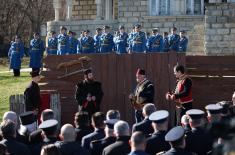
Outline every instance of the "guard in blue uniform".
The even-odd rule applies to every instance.
[[[130,38],[130,42],[129,49],[133,50],[130,52],[143,53],[146,51],[146,38],[145,33],[141,31],[141,27],[138,23],[136,26],[135,24],[135,31],[131,39]]]
[[[56,55],[57,53],[58,40],[57,40],[56,36],[56,32],[55,31],[51,31],[50,34],[51,35],[48,39],[48,44],[47,42],[48,45],[47,50],[47,54],[50,55]]]
[[[179,50],[179,45],[180,37],[177,33],[176,35],[177,28],[175,27],[174,26],[171,30],[171,36],[170,34],[168,39],[169,41],[169,50],[171,51],[178,52]]]
[[[193,152],[199,155],[206,155],[212,150],[213,140],[212,136],[209,135],[206,131],[204,127],[204,120],[205,112],[201,110],[197,109],[191,109],[186,112],[190,119],[189,118],[190,125],[192,129],[191,131],[187,133],[186,140],[186,150],[192,152]]]
[[[95,53],[94,43],[95,43],[93,38],[89,35],[90,31],[89,30],[85,30],[84,33],[84,35],[81,39],[81,53]]]
[[[102,33],[102,29],[100,28],[96,28],[96,33],[93,38],[94,40],[95,51],[96,53],[100,53],[100,40]]]
[[[113,132],[114,126],[114,124],[118,121],[120,120],[117,119],[110,119],[105,121],[106,126],[106,131],[110,131],[108,133],[106,132],[106,133],[106,137],[102,139],[93,141],[91,143],[91,155],[102,155],[103,149],[111,144],[112,144],[116,141],[116,137],[114,136],[115,135],[110,133]]]
[[[133,36],[135,32],[135,26],[133,26],[132,30],[128,35],[127,44],[128,42],[128,53],[131,53],[132,49],[132,44],[131,43]]]
[[[166,134],[165,139],[165,140],[169,142],[171,146],[171,149],[169,150],[165,153],[162,155],[193,155],[192,153],[185,151],[185,131],[181,126],[177,126],[173,128]]]
[[[158,28],[154,28],[152,31],[152,34],[147,41],[147,52],[162,52],[163,50],[163,38],[158,32]]]
[[[170,147],[169,143],[165,141],[165,136],[168,130],[168,122],[169,112],[165,110],[160,110],[151,114],[149,118],[153,123],[153,127],[155,132],[152,135],[152,136],[147,139],[146,152],[150,154],[151,155],[157,155],[155,154],[163,151],[166,151],[170,149]]]
[[[110,27],[108,26],[104,26],[103,29],[103,34],[101,35],[100,42],[100,53],[108,53],[113,51],[114,47],[113,36],[110,32]]]
[[[68,54],[69,50],[69,38],[66,33],[67,29],[66,27],[62,26],[60,28],[60,34],[58,36],[58,46],[57,55],[64,55]]]
[[[122,26],[119,26],[119,30],[117,35],[116,35],[114,39],[115,47],[116,47],[115,49],[117,54],[120,54],[127,53],[126,47],[127,49],[127,43],[128,35],[125,31],[125,30],[124,26],[120,25]]]
[[[78,40],[77,49],[77,54],[81,54],[82,52],[81,40],[84,36],[84,31],[81,31],[79,38],[76,40]]]
[[[34,36],[34,40],[33,38],[30,42],[29,56],[30,54],[30,62],[29,67],[33,68],[32,69],[32,71],[38,71],[39,73],[41,66],[42,68],[42,62],[43,54],[45,49],[43,41],[40,38],[39,33],[35,33]]]
[[[179,48],[179,52],[186,52],[187,51],[188,39],[186,36],[186,31],[182,30],[181,32],[180,30],[180,35]]]
[[[164,32],[163,35],[163,52],[168,52],[169,51],[169,47],[168,36],[168,32]]]
[[[8,56],[10,60],[10,69],[13,69],[14,76],[20,76],[21,62],[22,57],[23,59],[24,53],[24,48],[19,36],[16,35],[15,37],[15,41],[12,43],[8,53]]]
[[[78,41],[75,37],[76,35],[76,33],[71,31],[68,31],[68,37],[69,35],[68,44],[69,49],[68,52],[70,54],[76,54],[77,53],[77,49]]]

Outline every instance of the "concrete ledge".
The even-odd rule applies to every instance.
[[[143,19],[176,19],[174,18],[183,19],[196,19],[201,18],[199,19],[204,18],[204,15],[178,15],[176,16],[143,16]]]
[[[109,25],[116,24],[119,22],[116,20],[110,20],[112,21],[108,20],[79,20],[77,21],[51,21],[47,22],[47,26],[55,26],[60,25],[67,26],[65,25],[71,26],[86,25],[86,24],[91,25],[107,25],[105,24]]]

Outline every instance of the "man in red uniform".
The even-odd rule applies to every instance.
[[[176,87],[175,92],[171,94],[169,91],[166,95],[166,99],[168,100],[172,100],[176,102],[176,108],[177,106],[176,112],[177,120],[177,124],[180,125],[180,121],[182,116],[185,115],[186,111],[192,109],[193,98],[192,97],[192,81],[190,77],[186,74],[185,75],[185,70],[184,66],[180,65],[176,65],[174,68],[174,73],[177,79],[177,83]]]

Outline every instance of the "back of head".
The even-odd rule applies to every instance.
[[[7,111],[9,112],[5,112],[2,119],[3,121],[6,120],[10,120],[16,123],[17,125],[18,119],[18,118],[16,113],[12,111]]]
[[[89,120],[89,116],[87,112],[79,111],[81,112],[77,112],[75,115],[74,119],[74,123],[77,129],[77,127],[82,127],[89,126],[89,122],[90,124]]]
[[[2,135],[4,138],[15,137],[16,133],[16,127],[14,122],[10,120],[4,120],[1,124],[1,129]]]
[[[185,73],[185,69],[183,65],[177,65],[173,68],[178,72],[180,71],[183,75]]]
[[[116,135],[117,136],[129,136],[130,132],[129,126],[127,122],[120,120],[122,121],[117,121],[119,122],[115,123],[114,128],[114,132]]]
[[[105,117],[104,113],[100,112],[97,112],[93,114],[92,117],[92,122],[93,126],[97,128],[101,128],[105,126],[104,123]]]
[[[74,127],[70,124],[66,124],[62,126],[60,135],[63,139],[63,141],[70,142],[71,142],[75,141],[76,137],[76,135]]]
[[[138,148],[144,145],[145,145],[146,139],[145,140],[145,135],[141,132],[134,132],[131,137],[131,143],[132,147]]]
[[[107,120],[112,119],[120,119],[120,112],[117,110],[109,110],[106,115],[106,118]]]
[[[50,144],[48,145],[43,146],[42,150],[41,148],[41,152],[40,155],[61,155],[61,154],[58,148],[53,144]]]
[[[156,108],[154,104],[150,103],[146,104],[143,108],[143,112],[146,116],[150,116],[152,113],[156,111]]]
[[[189,117],[187,115],[183,115],[181,118],[181,123],[182,125],[186,125],[189,124]]]
[[[50,119],[54,119],[54,114],[53,110],[49,109],[45,109],[45,111],[44,109],[41,115],[41,121],[45,121]]]

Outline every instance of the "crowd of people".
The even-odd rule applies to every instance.
[[[75,97],[80,107],[79,111],[74,115],[73,124],[65,124],[60,128],[56,119],[54,111],[50,109],[44,109],[40,115],[37,110],[42,108],[33,101],[40,100],[37,83],[40,78],[37,71],[31,72],[32,82],[25,92],[26,102],[26,112],[19,115],[12,111],[5,112],[0,127],[0,154],[4,155],[8,154],[15,155],[114,155],[191,155],[195,154],[200,155],[231,155],[235,153],[235,92],[232,97],[232,101],[223,101],[205,106],[205,109],[193,109],[192,88],[192,81],[184,72],[184,67],[178,64],[174,68],[174,73],[178,79],[176,89],[174,93],[166,92],[166,100],[178,100],[177,109],[180,110],[176,124],[172,125],[170,121],[172,114],[166,110],[157,109],[154,103],[154,88],[153,83],[146,79],[145,70],[138,69],[136,75],[137,86],[134,93],[129,96],[131,103],[136,111],[136,123],[133,125],[122,119],[122,113],[115,109],[108,110],[106,114],[100,110],[99,106],[102,99],[103,93],[100,82],[94,80],[91,69],[84,72],[84,80],[78,83],[75,95]],[[37,120],[39,114],[41,119]]]
[[[187,52],[188,39],[186,36],[186,31],[180,31],[179,36],[177,33],[177,28],[175,27],[171,28],[171,33],[165,32],[161,35],[158,28],[153,28],[151,33],[146,33],[141,31],[141,25],[137,24],[138,25],[133,26],[133,30],[129,34],[125,31],[125,27],[121,25],[118,30],[113,34],[109,26],[103,26],[103,28],[96,28],[96,34],[92,37],[89,30],[85,30],[81,32],[80,37],[76,38],[76,33],[72,31],[67,31],[67,28],[63,26],[60,27],[60,33],[58,34],[54,31],[49,32],[45,42],[41,39],[39,33],[34,33],[34,38],[30,41],[28,54],[29,52],[30,62],[29,67],[33,69],[33,71],[38,70],[42,67],[42,60],[45,50],[47,55],[58,55],[77,54],[100,53],[107,53],[116,52],[117,54],[132,53],[166,52],[172,51],[177,52]],[[10,60],[10,68],[13,69],[15,76],[20,76],[21,60],[25,53],[23,44],[20,37],[17,34],[11,44],[8,55]]]
[[[35,122],[33,112],[29,111],[18,116],[15,112],[9,111],[4,113],[2,122],[0,127],[1,133],[0,149],[1,155],[11,154],[12,155],[102,155],[154,155],[158,154],[169,155],[190,155],[194,154],[201,155],[211,154],[220,155],[231,155],[235,153],[235,143],[234,134],[235,125],[234,114],[231,110],[232,103],[223,101],[217,104],[208,105],[205,107],[206,111],[195,109],[188,110],[182,118],[180,126],[173,127],[169,126],[169,112],[165,110],[157,110],[154,104],[150,103],[144,105],[143,110],[144,120],[131,126],[126,121],[122,120],[122,114],[117,110],[109,110],[106,115],[102,112],[97,112],[92,115],[91,120],[87,112],[81,111],[76,113],[74,117],[74,124],[65,124],[60,128],[58,128],[58,122],[55,118],[55,114],[51,109],[47,109],[42,112],[39,125]],[[20,118],[20,124],[18,120]],[[235,102],[235,94],[234,99]]]

